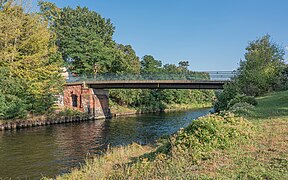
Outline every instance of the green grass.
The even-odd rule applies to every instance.
[[[268,94],[265,96],[264,96],[257,98],[258,103],[259,103],[257,107],[255,109],[253,113],[249,114],[248,118],[264,120],[266,119],[283,118],[287,119],[288,117],[288,91],[283,91],[281,92],[276,92]]]
[[[157,144],[146,146],[142,146],[135,144],[128,146],[110,149],[105,155],[96,157],[92,160],[87,161],[86,165],[79,169],[72,170],[72,173],[56,178],[59,179],[276,179],[288,179],[288,90],[283,92],[271,93],[257,99],[258,105],[250,113],[245,115],[245,119],[228,114],[223,117],[216,115],[209,115],[194,121],[186,128],[167,138],[160,139]]]

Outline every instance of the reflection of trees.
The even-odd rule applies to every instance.
[[[142,139],[141,132],[145,127],[142,116],[132,115],[133,116],[129,116],[117,117],[116,119],[112,119],[109,123],[109,131],[107,134],[107,142],[113,146],[121,145],[125,145],[129,144],[133,142],[140,142]],[[151,120],[154,119],[153,117]]]
[[[54,163],[52,167],[50,163],[55,161],[54,153],[57,148],[53,140],[53,136],[50,135],[53,134],[53,129],[48,126],[46,127],[42,127],[37,127],[10,131],[6,131],[0,132],[0,176],[6,177],[5,176],[9,177],[13,179],[23,179],[30,178],[41,177],[41,174],[46,175],[56,174],[60,168]]]
[[[65,128],[61,127],[62,128],[55,128],[55,134],[56,142],[58,145],[58,150],[63,152],[58,152],[64,155],[65,159],[63,163],[69,163],[67,164],[73,163],[74,165],[79,164],[79,160],[83,159],[87,154],[94,154],[100,151],[106,147],[105,139],[107,132],[107,121],[103,120],[95,120],[97,121],[83,122],[79,123],[67,124]]]
[[[69,171],[72,167],[79,166],[79,163],[83,162],[85,157],[88,153],[93,154],[105,150],[108,144],[112,146],[118,145],[122,145],[133,142],[138,142],[143,143],[156,138],[166,133],[173,133],[184,125],[191,122],[191,120],[208,113],[209,109],[196,110],[196,111],[148,114],[139,116],[129,116],[115,118],[111,120],[100,120],[77,123],[72,123],[15,130],[16,131],[0,131],[0,168],[1,174],[8,174],[17,177],[26,174],[31,174],[31,178],[35,176],[39,177],[42,172],[45,175],[53,175]]]

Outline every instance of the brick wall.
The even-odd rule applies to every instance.
[[[98,117],[102,116],[109,117],[110,115],[109,103],[108,98],[109,100],[108,90],[96,89],[89,88],[85,87],[82,85],[74,85],[72,86],[65,86],[64,89],[63,102],[65,107],[81,111],[82,112],[86,112],[93,116]]]

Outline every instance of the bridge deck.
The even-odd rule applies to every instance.
[[[80,85],[84,84],[88,87],[98,89],[223,89],[223,85],[227,82],[230,82],[227,80],[222,81],[214,80],[197,80],[199,81],[191,80],[113,80],[109,81],[86,81],[76,82],[66,83],[66,86]]]

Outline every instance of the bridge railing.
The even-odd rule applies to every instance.
[[[234,71],[210,71],[206,72],[200,72],[178,73],[171,73],[169,74],[165,73],[161,73],[139,74],[100,74],[90,75],[72,76],[70,75],[67,80],[67,82],[72,82],[91,81],[120,81],[127,80],[125,81],[132,80],[140,80],[138,81],[145,80],[188,80],[201,81],[205,80],[218,81],[225,81],[229,80],[237,75],[238,74]]]

